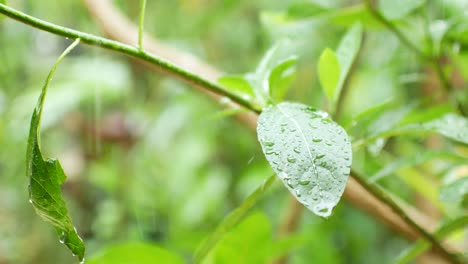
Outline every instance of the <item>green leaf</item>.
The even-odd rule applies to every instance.
[[[93,256],[86,261],[87,264],[122,264],[135,263],[142,264],[165,263],[181,264],[185,263],[183,258],[169,251],[152,244],[141,242],[130,242],[124,244],[114,245],[107,247],[101,252]]]
[[[203,260],[217,243],[232,229],[242,220],[243,220],[248,211],[253,207],[265,192],[269,188],[276,178],[276,176],[272,175],[260,186],[251,194],[247,198],[242,204],[230,213],[216,229],[213,234],[203,241],[196,251],[194,255],[194,262],[199,263]]]
[[[387,138],[393,136],[413,133],[432,132],[440,134],[448,138],[461,143],[468,144],[468,119],[462,116],[453,113],[449,113],[442,116],[442,117],[426,122],[419,123],[413,124],[408,124],[401,126],[394,127],[390,127],[385,129],[379,130],[375,133],[366,139],[360,142],[356,142],[356,146],[360,146],[365,143],[371,142],[377,139],[382,138]]]
[[[323,51],[319,59],[318,68],[318,74],[321,85],[330,102],[332,111],[334,111],[335,106],[352,65],[360,49],[362,36],[362,27],[360,23],[356,23],[348,31],[342,39],[336,52],[336,53],[329,49],[328,48]]]
[[[287,188],[296,198],[300,202],[317,215],[324,217],[328,217],[338,202],[344,190],[350,171],[352,156],[351,145],[345,130],[331,120],[325,112],[307,106],[302,104],[285,102],[277,105],[271,105],[263,110],[258,120],[257,135],[266,158],[275,172],[283,182]]]
[[[451,183],[442,187],[442,188],[439,195],[439,199],[444,202],[460,203],[461,202],[468,196],[468,175]]]
[[[299,2],[291,4],[288,8],[287,13],[288,18],[294,19],[298,19],[307,18],[319,15],[328,11],[330,10],[326,8],[315,3],[308,1],[306,2]]]
[[[219,242],[206,260],[202,262],[206,264],[211,263],[215,264],[220,263],[246,263],[244,264],[268,263],[268,259],[271,253],[272,243],[271,225],[267,217],[262,212],[254,212],[245,219],[237,226],[233,229]]]
[[[295,67],[297,62],[297,58],[298,57],[294,56],[281,62],[272,69],[269,76],[270,95],[275,102],[279,102],[282,101],[295,77],[296,73]]]
[[[418,256],[431,248],[431,244],[424,239],[419,239],[417,242],[413,243],[413,245],[402,253],[396,260],[394,263],[399,264],[409,263]],[[442,239],[454,231],[458,230],[458,229],[466,227],[468,224],[468,216],[463,216],[453,220],[445,224],[441,227],[435,232],[435,237],[440,240]]]
[[[393,174],[403,169],[415,166],[436,158],[443,158],[457,162],[461,163],[466,159],[463,157],[458,155],[451,152],[435,151],[426,151],[421,153],[417,153],[409,157],[403,157],[396,160],[392,162],[388,163],[382,168],[371,176],[369,179],[370,182],[376,182],[385,177]],[[421,186],[422,188],[426,188],[425,186]]]
[[[334,52],[330,49],[326,48],[322,53],[319,59],[318,66],[318,77],[322,88],[330,103],[333,104],[335,96],[336,89],[340,78],[340,64],[338,59]]]
[[[330,23],[343,26],[347,28],[349,25],[354,24],[358,22],[365,26],[367,28],[377,29],[381,29],[382,25],[371,13],[367,7],[363,4],[358,4],[345,8],[341,8],[330,14],[330,16],[328,20]]]
[[[362,27],[360,23],[355,23],[347,32],[341,41],[336,51],[336,55],[339,61],[341,72],[340,70],[340,74],[339,81],[337,85],[333,100],[336,103],[343,87],[344,83],[355,60],[361,46],[362,36]]]
[[[451,27],[451,24],[446,21],[442,20],[437,20],[430,23],[429,27],[429,31],[432,41],[433,48],[433,52],[436,56],[440,54],[440,48],[443,40],[446,34]]]
[[[402,19],[416,9],[424,4],[426,0],[381,0],[378,1],[380,10],[384,16],[388,19],[393,20]]]
[[[446,137],[456,141],[468,144],[468,119],[462,116],[452,113],[447,114],[440,118],[429,122],[422,125],[422,128],[428,131],[436,132]]]
[[[66,177],[60,163],[56,160],[52,159],[44,160],[41,151],[39,142],[40,124],[44,102],[49,83],[57,67],[63,58],[75,47],[80,43],[78,38],[74,43],[69,46],[56,61],[48,75],[39,98],[37,105],[32,114],[27,150],[27,175],[29,179],[29,199],[37,214],[54,226],[60,238],[60,242],[66,245],[71,251],[75,255],[82,261],[84,259],[85,247],[83,242],[75,229],[62,196],[60,187]]]
[[[268,50],[264,56],[253,74],[248,74],[247,78],[254,88],[257,97],[264,106],[269,102],[271,102],[270,94],[276,94],[280,96],[286,92],[284,90],[278,89],[280,91],[272,92],[272,84],[270,81],[270,77],[276,68],[280,78],[284,72],[286,73],[285,78],[291,74],[292,64],[296,57],[292,57],[290,43],[286,39],[278,42]],[[277,80],[277,77],[273,77],[273,80]]]
[[[241,96],[245,96],[251,99],[255,98],[255,96],[254,91],[248,80],[247,80],[242,76],[228,75],[222,77],[218,79],[218,83],[219,83],[227,88],[232,92],[240,94]]]

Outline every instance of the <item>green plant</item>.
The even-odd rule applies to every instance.
[[[318,19],[334,25],[344,25],[347,29],[335,51],[325,47],[317,60],[318,78],[324,97],[314,94],[316,103],[323,110],[284,100],[297,72],[298,55],[294,39],[278,41],[264,56],[255,71],[242,75],[227,75],[216,81],[205,78],[146,51],[143,39],[143,26],[146,1],[141,1],[137,47],[48,23],[0,4],[0,13],[39,29],[76,40],[57,61],[47,78],[31,122],[27,159],[31,201],[39,215],[52,223],[64,243],[80,260],[84,261],[84,245],[73,226],[60,192],[65,176],[58,161],[44,159],[39,146],[39,131],[42,108],[49,83],[58,63],[68,52],[80,42],[128,55],[156,66],[165,73],[194,86],[227,98],[242,109],[234,112],[259,114],[257,136],[266,158],[275,173],[295,198],[318,216],[329,217],[347,187],[349,199],[361,207],[369,206],[364,200],[373,199],[368,210],[378,218],[386,219],[394,229],[412,239],[422,238],[415,247],[400,257],[400,261],[410,261],[430,245],[438,255],[453,263],[463,263],[463,256],[440,242],[442,238],[467,223],[466,210],[466,175],[455,174],[456,183],[440,187],[441,176],[435,184],[423,174],[436,175],[459,167],[466,159],[466,145],[468,141],[468,121],[466,117],[466,80],[457,88],[448,75],[456,71],[466,72],[466,65],[461,63],[467,52],[462,33],[466,31],[466,18],[453,7],[451,21],[431,20],[428,16],[432,7],[424,1],[380,1],[377,7],[371,0],[355,6],[339,8],[328,8],[309,2],[295,3],[284,13],[263,13],[264,23],[274,24],[273,28],[292,25],[309,28],[308,22]],[[353,75],[366,74],[359,71],[360,60],[372,60],[372,54],[368,55],[362,46],[363,32],[375,30],[392,33],[411,53],[401,51],[403,58],[392,58],[400,65],[406,56],[416,56],[417,66],[429,68],[439,80],[437,92],[443,94],[448,100],[436,102],[439,106],[432,107],[433,101],[432,94],[421,94],[416,101],[396,100],[364,109],[359,114],[347,115],[350,92],[361,83],[351,83]],[[276,176],[272,176],[223,221],[213,234],[201,244],[194,255],[195,262],[237,262],[259,263],[278,258],[280,262],[293,245],[274,243],[267,239],[271,231],[263,215],[256,214],[244,219],[248,212],[272,184]],[[406,204],[382,179],[393,174],[418,194],[435,204],[445,215],[445,223],[433,234],[427,225],[415,218]],[[109,248],[109,252],[90,260],[103,262],[113,258],[119,259],[118,255],[121,250],[150,252],[168,259],[180,259],[159,248],[148,248],[144,245],[129,244],[127,248]],[[412,22],[414,13],[423,20],[426,33],[419,39],[409,39],[402,28]],[[443,144],[438,151],[430,152],[419,142],[427,133],[440,134]],[[251,246],[262,245],[257,252],[250,252],[249,260],[228,258],[241,242]],[[286,222],[298,221],[302,208],[293,202],[291,214],[286,213]],[[413,152],[422,151],[426,156],[399,160],[399,156]],[[443,171],[424,162],[435,159],[442,160],[445,166]],[[258,229],[258,240],[246,241],[239,239]],[[442,205],[444,201],[453,203],[449,209]],[[297,222],[286,235],[297,229]],[[453,63],[442,65],[443,59]],[[405,88],[403,84],[393,83],[400,88]],[[456,45],[459,50],[449,49]]]

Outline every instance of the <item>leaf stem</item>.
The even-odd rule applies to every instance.
[[[138,48],[141,50],[143,50],[143,44],[144,26],[144,21],[146,5],[146,0],[141,0],[140,11],[139,18],[139,22],[138,41]]]
[[[268,188],[270,187],[277,177],[276,174],[272,174],[270,177],[251,194],[249,195],[243,203],[229,214],[209,237],[205,240],[201,244],[196,251],[194,255],[194,263],[201,263],[203,260],[210,252],[221,238],[241,221],[250,209],[255,206],[255,205]]]
[[[400,41],[415,53],[421,58],[425,60],[430,59],[430,58],[414,45],[396,26],[390,21],[381,14],[374,6],[371,0],[364,0],[367,7],[373,16],[384,25],[397,36]]]
[[[223,86],[205,79],[172,63],[168,61],[138,48],[105,38],[86,33],[69,28],[57,25],[31,16],[0,3],[0,13],[20,22],[53,34],[73,39],[81,39],[81,42],[93,46],[97,46],[143,60],[159,67],[162,72],[175,77],[191,85],[204,88],[214,93],[225,96],[236,103],[256,113],[260,113],[261,109],[257,106],[244,98],[227,90]]]
[[[393,212],[401,216],[408,225],[419,231],[419,232],[426,240],[432,244],[435,249],[441,253],[441,255],[452,263],[463,263],[456,255],[450,252],[431,234],[423,228],[410,217],[385,191],[381,189],[377,186],[369,183],[360,175],[353,171],[351,173],[354,177],[363,187],[388,205]]]

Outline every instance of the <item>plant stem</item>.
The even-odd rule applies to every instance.
[[[413,44],[395,25],[381,14],[373,5],[371,0],[365,0],[365,3],[372,15],[379,21],[384,25],[397,36],[400,41],[415,53],[421,58],[425,60],[427,60],[429,57],[426,55]]]
[[[248,109],[257,113],[262,111],[255,105],[240,96],[229,91],[219,84],[211,82],[193,73],[179,67],[168,61],[132,46],[108,39],[54,24],[31,16],[0,3],[0,13],[5,15],[13,19],[36,28],[64,37],[74,39],[81,39],[81,42],[93,46],[97,46],[143,60],[157,66],[165,73],[178,78],[189,84],[206,89],[210,91],[227,97],[231,100]]]
[[[361,176],[354,171],[350,172],[358,182],[367,190],[380,199],[386,203],[391,209],[395,213],[401,216],[405,221],[409,225],[418,231],[426,240],[432,244],[434,248],[440,252],[446,259],[452,263],[463,263],[456,255],[450,252],[431,234],[414,221],[411,217],[409,217],[403,209],[384,191],[377,186],[369,183]]]
[[[244,200],[244,202],[229,214],[216,229],[207,239],[203,241],[196,251],[193,259],[194,263],[201,263],[223,236],[238,224],[242,220],[252,207],[254,207],[259,200],[262,196],[269,188],[277,178],[276,174],[272,174],[269,178]]]
[[[144,26],[144,21],[146,5],[146,0],[141,0],[141,4],[140,9],[139,19],[138,44],[138,48],[141,50],[143,50],[143,44]]]

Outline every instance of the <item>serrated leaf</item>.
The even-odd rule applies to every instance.
[[[283,102],[277,105],[271,105],[263,110],[258,120],[257,135],[265,155],[270,165],[288,189],[296,198],[300,202],[317,215],[324,217],[328,217],[340,199],[343,192],[349,175],[352,158],[351,145],[345,130],[329,118],[327,113],[298,103]]]
[[[453,182],[443,187],[442,188],[439,195],[439,199],[444,202],[447,202],[458,203],[462,201],[468,196],[468,176],[466,176]]]
[[[340,66],[340,75],[339,79],[334,96],[333,100],[336,104],[336,102],[340,94],[345,81],[348,75],[352,65],[356,58],[358,53],[361,46],[362,36],[362,25],[359,23],[355,23],[347,32],[340,42],[340,43],[336,51],[336,55],[338,59]]]
[[[53,225],[59,236],[60,242],[66,245],[71,251],[75,255],[80,259],[80,261],[84,259],[85,247],[73,224],[64,200],[62,196],[60,187],[66,177],[60,163],[54,159],[50,159],[44,160],[39,143],[41,117],[46,94],[49,83],[58,65],[61,61],[79,42],[77,39],[73,44],[68,47],[57,60],[50,72],[42,89],[37,105],[32,114],[27,150],[27,175],[29,179],[29,184],[28,188],[30,201],[38,215]]]
[[[124,244],[114,245],[107,247],[101,252],[90,258],[85,262],[88,264],[120,264],[135,263],[142,264],[165,263],[181,264],[185,263],[182,257],[162,248],[152,244],[143,242],[130,242]]]
[[[275,102],[279,102],[282,101],[288,90],[295,76],[296,72],[295,68],[297,61],[297,57],[295,56],[281,62],[272,69],[269,75],[269,80],[268,80],[270,88],[270,95]]]
[[[322,53],[319,59],[318,66],[318,77],[322,88],[330,103],[333,104],[336,90],[340,77],[340,64],[337,57],[334,52],[330,48],[326,48]]]
[[[382,13],[387,19],[394,20],[401,19],[403,18],[416,9],[424,4],[426,0],[381,0],[377,2],[379,3],[379,8]]]
[[[235,93],[237,93],[243,96],[246,96],[251,99],[255,98],[254,90],[253,89],[248,80],[247,80],[242,76],[228,75],[222,77],[218,79],[218,83],[219,83],[227,88],[231,91]]]

